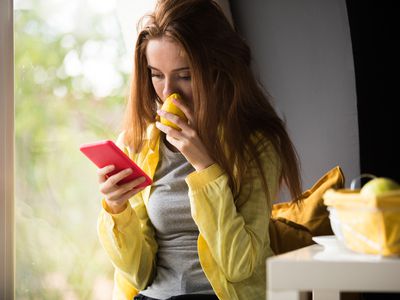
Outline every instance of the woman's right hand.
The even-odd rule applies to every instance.
[[[103,168],[98,169],[98,180],[100,185],[100,189],[99,189],[112,213],[116,214],[122,212],[127,207],[128,201],[130,198],[142,190],[144,188],[134,188],[145,181],[145,177],[140,177],[127,183],[118,185],[118,182],[132,173],[132,169],[126,169],[119,172],[113,175],[108,177],[106,175],[114,170],[115,166],[114,165],[110,165]]]

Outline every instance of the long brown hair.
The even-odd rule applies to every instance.
[[[228,173],[230,186],[235,196],[239,192],[246,168],[249,163],[249,158],[254,160],[263,182],[266,195],[268,195],[267,174],[263,174],[261,162],[258,158],[259,145],[252,138],[257,131],[269,140],[275,149],[281,164],[281,179],[287,186],[295,199],[301,192],[301,183],[299,171],[299,161],[294,147],[290,139],[283,121],[276,113],[267,94],[255,78],[250,67],[251,55],[249,47],[231,25],[218,5],[211,0],[159,0],[153,13],[146,18],[146,22],[139,34],[135,50],[134,68],[130,94],[124,122],[125,140],[135,151],[140,151],[144,141],[147,126],[155,121],[156,116],[157,102],[161,103],[152,85],[151,77],[147,67],[146,50],[147,42],[151,39],[168,36],[181,45],[187,55],[192,78],[193,104],[196,119],[194,125],[209,154]]]

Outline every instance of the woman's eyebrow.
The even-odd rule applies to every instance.
[[[177,68],[172,70],[173,72],[182,71],[188,70],[191,68],[187,67],[179,67],[181,68]],[[148,68],[151,70],[162,72],[160,70],[150,65],[148,65]]]

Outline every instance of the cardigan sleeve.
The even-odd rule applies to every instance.
[[[262,164],[262,169],[266,177],[269,196],[265,194],[262,180],[257,170],[255,161],[250,162],[237,199],[234,198],[228,183],[228,176],[217,163],[199,172],[195,172],[189,175],[186,180],[189,186],[189,193],[192,216],[198,227],[201,235],[207,244],[213,258],[228,281],[233,282],[239,282],[251,276],[255,268],[264,257],[265,244],[269,243],[268,226],[270,218],[271,202],[278,189],[280,173],[280,163],[271,144],[265,141],[258,150],[260,160]]]
[[[154,230],[147,216],[143,202],[142,204],[138,201],[130,205],[122,212],[118,214],[111,214],[108,210],[107,205],[103,199],[103,207],[98,219],[98,234],[100,242],[105,250],[112,263],[117,270],[122,275],[132,284],[135,289],[140,290],[144,289],[148,284],[152,277],[155,269],[155,254],[157,250],[157,246],[154,236]]]

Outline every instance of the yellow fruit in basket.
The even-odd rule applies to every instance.
[[[400,189],[400,185],[395,181],[391,179],[383,177],[378,177],[369,181],[361,188],[360,193],[363,195],[367,195],[374,196],[381,195],[389,191]]]
[[[185,115],[181,109],[180,109],[172,102],[174,98],[180,100],[181,98],[179,94],[175,93],[172,94],[166,98],[161,108],[163,110],[170,113],[174,114],[178,116],[186,122],[187,122],[187,119]],[[163,117],[159,117],[162,124],[166,125],[178,130],[181,130],[178,126],[170,121]]]

